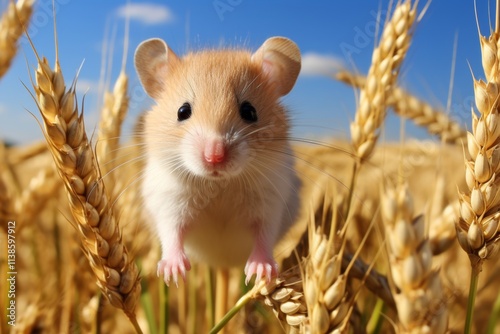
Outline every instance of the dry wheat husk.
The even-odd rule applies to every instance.
[[[418,125],[426,128],[429,133],[437,136],[447,143],[451,143],[462,144],[466,138],[466,131],[457,123],[449,117],[447,113],[430,105],[407,92],[401,88],[396,86],[387,93],[387,102],[388,106],[393,108],[394,112],[400,116],[408,118]],[[364,86],[366,82],[366,78],[360,75],[356,75],[348,71],[342,71],[334,75],[336,79],[353,86],[360,88]]]
[[[58,60],[53,71],[45,58],[39,60],[35,75],[34,89],[37,102],[42,117],[46,140],[66,189],[71,209],[82,243],[82,248],[97,279],[97,283],[113,306],[123,309],[139,332],[134,312],[141,290],[138,270],[123,242],[120,228],[113,214],[95,157],[86,134],[82,115],[79,111],[76,100],[74,83],[67,91]]]
[[[18,48],[17,44],[19,39],[22,35],[28,24],[32,14],[33,8],[34,0],[20,0],[16,2],[10,1],[6,12],[2,16],[0,20],[0,78],[6,73],[10,66],[12,61],[16,54]]]
[[[297,266],[296,268],[285,272],[267,284],[263,281],[256,288],[255,299],[263,301],[266,306],[270,307],[277,318],[281,321],[282,325],[289,328],[289,332],[294,333],[298,333],[303,326],[307,318],[307,311],[302,282]]]
[[[361,159],[365,159],[370,156],[377,141],[382,124],[385,118],[389,92],[395,84],[400,66],[405,56],[410,44],[412,33],[412,28],[416,14],[416,5],[412,9],[411,1],[407,0],[397,5],[391,18],[387,23],[384,28],[379,45],[373,50],[371,65],[366,79],[366,83],[360,91],[358,108],[354,120],[350,125],[351,138],[356,155]]]
[[[399,319],[398,333],[446,333],[448,326],[448,313],[446,303],[443,302],[444,298],[442,285],[437,271],[432,269],[432,254],[429,242],[425,232],[425,220],[423,216],[413,217],[413,204],[406,186],[400,186],[396,188],[387,187],[382,194],[382,216],[386,233],[387,251],[390,263],[390,268],[393,285],[393,292]]]

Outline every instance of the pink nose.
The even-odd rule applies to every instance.
[[[224,143],[220,140],[209,140],[205,145],[204,153],[204,157],[205,161],[212,164],[216,164],[221,163],[224,161],[226,154],[226,149]]]

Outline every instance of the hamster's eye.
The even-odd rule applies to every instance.
[[[256,110],[249,101],[245,101],[241,104],[240,109],[240,115],[243,120],[249,123],[253,123],[257,121],[258,119]]]
[[[182,121],[186,120],[191,117],[191,115],[192,113],[190,104],[186,102],[178,109],[177,117],[178,115],[178,121]]]

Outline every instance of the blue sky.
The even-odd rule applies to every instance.
[[[131,12],[130,33],[126,70],[130,78],[131,107],[126,123],[125,134],[129,132],[139,113],[148,109],[152,102],[142,91],[133,67],[133,54],[137,45],[143,40],[154,37],[162,37],[177,54],[206,47],[229,46],[242,46],[255,50],[269,37],[277,35],[289,37],[299,45],[304,58],[303,70],[294,89],[284,100],[294,119],[294,135],[306,138],[321,136],[349,137],[348,123],[354,118],[356,99],[355,91],[323,74],[333,73],[340,63],[363,74],[368,70],[375,39],[374,32],[377,11],[388,9],[389,1],[348,0],[338,1],[271,0],[141,1],[132,1],[126,9],[127,1],[67,0],[55,0],[61,65],[67,82],[71,81],[82,63],[78,87],[80,98],[85,91],[85,113],[87,126],[93,130],[98,119],[100,95],[99,80],[102,67],[103,45],[113,48],[111,62],[106,67],[107,78],[113,83],[120,70],[123,51],[124,16]],[[479,43],[473,0],[454,1],[433,0],[423,18],[417,25],[411,47],[401,70],[399,84],[416,95],[436,106],[446,107],[451,74],[451,65],[455,36],[458,42],[456,66],[450,113],[458,122],[470,128],[470,107],[473,101],[472,71],[478,77],[482,77]],[[37,123],[27,110],[38,116],[38,111],[23,83],[30,84],[26,58],[31,68],[37,63],[28,44],[23,39],[20,51],[10,70],[0,81],[0,138],[24,144],[43,137]],[[51,0],[39,0],[29,31],[40,55],[45,55],[53,64],[54,52]],[[478,1],[477,10],[483,35],[489,35],[488,1]],[[400,119],[390,115],[385,132],[387,140],[398,138]],[[406,137],[428,139],[425,131],[408,123]],[[4,10],[9,0],[0,0],[0,9]],[[423,8],[426,1],[420,0],[419,9]]]

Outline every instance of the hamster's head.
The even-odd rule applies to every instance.
[[[245,173],[269,174],[268,170],[281,163],[287,156],[289,123],[286,111],[278,101],[292,89],[300,70],[300,51],[293,41],[280,37],[269,38],[254,54],[241,50],[209,50],[192,53],[180,58],[160,39],[147,40],[138,46],[135,56],[135,64],[141,83],[148,94],[155,100],[156,104],[145,116],[144,133],[147,155],[159,160],[170,171],[186,177],[196,176],[211,179],[230,178]]]

